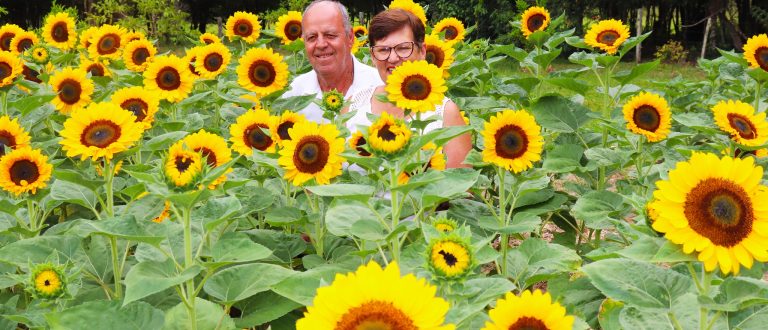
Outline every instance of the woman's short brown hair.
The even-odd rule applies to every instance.
[[[375,46],[376,41],[381,40],[393,32],[400,30],[405,26],[409,26],[413,33],[414,37],[414,41],[417,45],[421,45],[424,41],[425,33],[425,28],[421,20],[411,13],[402,9],[388,9],[374,16],[369,23],[369,42],[371,46]]]

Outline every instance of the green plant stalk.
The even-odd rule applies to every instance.
[[[194,263],[192,249],[191,216],[191,206],[182,211],[182,217],[184,228],[184,237],[185,269],[189,269]],[[186,305],[191,324],[190,325],[190,329],[195,330],[197,329],[196,321],[195,300],[195,288],[194,277],[186,282],[186,291],[188,304]]]
[[[7,102],[7,97],[8,91],[6,90],[4,91],[2,91],[2,98],[1,96],[2,102],[2,107],[3,113],[4,115],[8,115]]]
[[[759,112],[760,102],[760,95],[761,91],[762,83],[756,79],[755,78],[756,84],[756,90],[754,104],[754,108],[756,112]]]
[[[36,208],[35,207],[34,202],[31,198],[27,198],[27,211],[29,219],[29,227],[30,231],[35,232],[34,237],[38,234],[40,229],[38,225],[37,226],[38,213]]]
[[[672,322],[673,326],[675,330],[683,330],[683,329],[679,322],[672,311],[671,311],[667,313],[668,316]]]
[[[104,159],[104,174],[105,178],[106,202],[106,212],[108,216],[112,217],[114,214],[114,203],[113,180],[114,175],[113,171],[112,160],[108,160]]]
[[[499,203],[498,222],[500,226],[506,226],[506,217],[507,219],[506,207],[507,201],[505,187],[505,178],[506,170],[496,166],[497,173],[499,180]],[[509,234],[502,233],[500,239],[501,260],[500,264],[501,274],[505,276],[507,275],[508,269],[506,263],[509,246]]]
[[[324,222],[324,217],[323,212],[319,212],[319,219],[315,222],[314,226],[315,236],[312,240],[314,246],[317,254],[322,258],[324,254],[324,233],[325,229]],[[313,213],[318,213],[319,209],[319,201],[317,200],[317,196],[313,196],[312,193],[305,189],[305,195],[306,195]]]
[[[396,165],[394,170],[390,170],[390,180],[391,202],[392,230],[396,230],[399,223],[400,211],[400,200],[399,191],[394,190],[398,183],[397,179],[398,173],[398,169]],[[399,239],[397,235],[390,240],[390,246],[392,254],[393,259],[396,263],[399,261],[400,247],[399,243]]]
[[[118,258],[118,244],[117,240],[115,236],[109,236],[110,243],[111,255],[115,290],[114,293],[114,298],[120,299],[123,295],[123,290],[121,280],[122,276],[122,272],[120,270]]]

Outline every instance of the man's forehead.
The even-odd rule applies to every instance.
[[[339,11],[338,7],[329,2],[322,3],[319,3],[312,7],[307,11],[302,19],[303,30],[307,32],[339,32],[343,31],[343,27],[342,16]]]

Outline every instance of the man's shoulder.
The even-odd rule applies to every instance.
[[[284,97],[289,96],[312,94],[319,92],[319,85],[317,81],[317,76],[313,69],[307,72],[297,76],[293,80],[290,84],[290,88],[284,95]]]
[[[373,67],[363,63],[355,58],[355,76],[363,78],[359,82],[366,86],[377,86],[383,84],[377,69]]]

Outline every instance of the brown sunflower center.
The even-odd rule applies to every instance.
[[[642,105],[634,111],[633,116],[633,121],[635,125],[641,129],[652,132],[655,132],[659,128],[661,121],[661,117],[658,111],[655,107],[647,105]]]
[[[354,33],[356,38],[360,38],[364,36],[365,36],[365,31],[364,31],[361,29],[356,29]]]
[[[134,64],[139,65],[144,64],[149,57],[150,55],[149,49],[142,47],[134,50],[132,54],[131,58]]]
[[[121,127],[112,121],[103,119],[101,120],[97,120],[91,123],[82,131],[80,140],[81,144],[87,147],[94,146],[98,148],[105,148],[118,140],[121,135]]]
[[[445,59],[445,54],[441,48],[433,45],[428,45],[426,48],[425,59],[428,63],[433,64],[438,67],[442,67],[443,63]]]
[[[24,64],[22,73],[25,79],[31,81],[38,83],[42,82],[43,81],[38,78],[39,72],[25,65]]]
[[[10,32],[6,32],[0,36],[0,48],[4,51],[9,51],[10,49],[10,45],[12,40],[15,36],[15,34]]]
[[[768,71],[768,47],[759,47],[755,52],[755,57],[756,61],[760,67],[764,70]]]
[[[383,140],[386,141],[392,141],[396,140],[397,135],[393,132],[391,130],[391,126],[392,125],[386,124],[378,131],[377,136]]]
[[[458,30],[456,27],[452,26],[449,26],[441,30],[445,32],[445,39],[447,40],[451,40],[455,39],[458,35]]]
[[[188,60],[190,61],[188,65],[189,70],[195,75],[199,76],[200,75],[195,66],[197,56],[193,56]]]
[[[519,318],[515,323],[509,326],[508,330],[549,330],[549,328],[545,325],[543,321],[533,317],[524,316]]]
[[[22,181],[28,184],[36,182],[40,175],[38,166],[35,162],[25,159],[21,159],[14,162],[11,166],[9,172],[10,176],[10,180],[17,185],[22,185]]]
[[[214,72],[218,70],[219,70],[223,63],[223,57],[221,54],[217,53],[212,53],[206,55],[203,60],[203,64],[206,70],[210,72]]]
[[[59,99],[63,102],[69,105],[73,105],[79,101],[81,97],[82,89],[80,82],[72,79],[64,79],[59,85]]]
[[[741,115],[733,113],[729,113],[727,116],[730,126],[737,131],[740,137],[746,139],[753,139],[757,137],[757,132],[755,127],[749,119]]]
[[[330,146],[326,140],[319,136],[310,135],[303,138],[297,143],[293,158],[293,162],[297,169],[298,170],[303,173],[316,173],[322,171],[328,161],[329,156]]]
[[[453,266],[458,262],[458,260],[452,253],[444,251],[445,250],[440,250],[438,253],[442,256],[444,260],[447,265],[452,267]]]
[[[612,46],[620,36],[618,32],[617,31],[609,30],[604,30],[606,31],[601,31],[597,36],[596,38],[597,42],[605,45]]]
[[[124,101],[120,104],[121,108],[122,108],[131,112],[136,116],[136,122],[141,122],[146,118],[148,109],[149,109],[149,105],[143,100],[139,98],[132,98]]]
[[[367,142],[364,137],[360,136],[357,140],[355,144],[355,149],[361,157],[362,156],[367,157],[372,155],[368,151],[361,147],[367,143]]]
[[[359,306],[349,309],[336,324],[334,330],[413,330],[418,329],[414,323],[406,313],[389,302],[375,300],[366,302]]]
[[[419,74],[415,74],[405,78],[401,86],[401,91],[403,96],[408,99],[413,100],[424,100],[430,95],[431,91],[431,85],[429,80],[424,76]]]
[[[269,62],[265,60],[258,60],[251,64],[249,68],[248,75],[251,82],[255,85],[259,87],[266,87],[271,85],[275,81],[276,77],[276,71],[273,65]]]
[[[16,47],[18,52],[22,52],[32,47],[33,43],[33,40],[29,38],[25,38],[21,40],[20,40]]]
[[[277,132],[281,140],[289,140],[291,139],[288,130],[294,126],[294,122],[288,121],[286,121],[278,125]]]
[[[708,178],[698,183],[687,195],[684,207],[684,213],[691,228],[701,235],[710,239],[715,245],[729,247],[736,245],[751,233],[754,216],[751,200],[747,193],[743,188],[732,181],[720,178]]]
[[[205,38],[204,36],[203,41],[205,44],[211,44],[216,42],[211,38],[207,37],[206,37]]]
[[[193,162],[193,159],[184,155],[180,155],[175,158],[174,162],[175,168],[180,172],[178,173],[183,173],[189,169]]]
[[[4,62],[0,62],[0,80],[4,79],[12,75],[12,68],[9,64],[9,63]]]
[[[4,130],[0,130],[0,156],[3,156],[5,153],[5,149],[6,147],[10,148],[14,148],[16,145],[16,138],[13,134],[9,132]]]
[[[546,16],[542,14],[538,13],[529,17],[526,23],[526,26],[529,31],[533,32],[537,31],[543,26],[545,21],[546,21]]]
[[[203,147],[195,149],[196,152],[200,152],[205,159],[206,157],[206,163],[211,167],[215,167],[217,164],[217,160],[216,153],[212,150],[208,148]]]
[[[292,41],[298,39],[301,35],[302,31],[301,27],[301,23],[297,21],[291,21],[286,24],[286,25],[284,29],[284,33],[288,39]]]
[[[46,279],[44,282],[44,286],[49,287],[47,286],[51,286],[51,284],[50,280]]]
[[[103,66],[97,63],[92,63],[94,64],[89,65],[86,71],[90,73],[93,76],[101,77],[105,75],[105,70]]]
[[[69,40],[69,33],[66,22],[58,22],[53,25],[51,32],[51,35],[54,41],[59,42],[65,42]]]
[[[496,148],[496,153],[501,157],[508,159],[514,159],[520,157],[527,151],[529,142],[527,135],[519,126],[513,125],[507,125],[498,130],[495,134]]]
[[[157,74],[155,80],[159,88],[166,90],[174,90],[180,87],[181,83],[181,77],[179,72],[175,68],[170,66],[167,66],[160,69]]]
[[[104,55],[112,54],[118,51],[120,46],[120,42],[121,40],[119,35],[112,33],[104,35],[100,38],[97,44],[97,49],[99,54]]]
[[[244,131],[244,135],[243,137],[246,145],[252,148],[255,148],[262,151],[266,150],[273,142],[271,138],[265,133],[265,129],[268,129],[267,125],[259,123],[250,126]]]
[[[234,25],[234,34],[235,34],[242,37],[247,37],[251,35],[253,31],[253,27],[250,21],[241,19],[241,20],[236,21]]]

